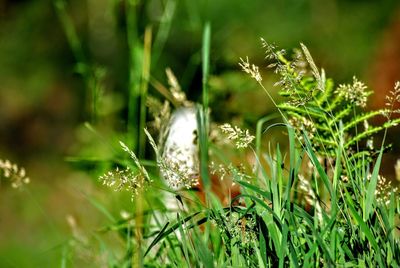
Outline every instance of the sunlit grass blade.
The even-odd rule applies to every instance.
[[[202,212],[197,212],[184,218],[179,220],[179,221],[167,229],[169,223],[164,226],[157,236],[148,247],[146,251],[145,252],[144,256],[146,256],[153,247],[163,239],[169,235],[170,234],[176,231],[181,225],[181,224],[185,224]],[[205,221],[203,219],[207,219],[204,216],[202,219],[198,220],[195,224],[186,226],[184,229],[189,229],[199,224],[201,224]]]
[[[264,124],[271,120],[272,120],[277,118],[281,116],[278,114],[271,114],[273,115],[269,115],[262,118],[257,121],[256,131],[256,135],[255,148],[256,154],[260,159],[261,155],[261,143],[263,131],[263,128]]]
[[[235,182],[236,182],[246,188],[253,191],[255,193],[259,194],[263,197],[269,200],[271,200],[271,193],[263,190],[259,187],[250,183],[243,181],[236,180]]]
[[[209,66],[210,34],[211,36],[210,24],[206,23],[203,33],[202,58],[202,88],[203,104],[202,106],[198,105],[197,114],[198,130],[200,154],[200,174],[203,185],[207,193],[211,187],[208,168],[208,158],[209,160],[208,151],[208,126],[209,122],[208,117],[208,84]]]
[[[208,135],[206,121],[206,116],[204,110],[202,106],[198,105],[197,114],[198,134],[199,140],[200,162],[200,174],[203,185],[206,190],[206,192],[210,189],[211,185],[209,174],[208,165],[208,158],[209,160],[208,151]]]
[[[375,199],[375,193],[379,174],[380,166],[382,159],[383,152],[383,148],[381,148],[379,155],[375,163],[375,164],[370,180],[368,184],[365,200],[365,211],[363,219],[366,220],[368,219],[371,212],[372,212],[373,206],[373,202]]]
[[[295,134],[294,130],[291,126],[287,126],[289,141],[289,178],[287,183],[286,188],[284,199],[284,201],[286,205],[286,209],[290,209],[291,203],[291,199],[290,199],[292,187],[296,178],[296,168],[295,164],[296,160],[295,139]]]
[[[312,161],[313,165],[314,165],[318,172],[318,174],[321,178],[324,184],[330,195],[331,197],[332,195],[332,186],[330,181],[324,169],[318,160],[318,158],[315,153],[313,149],[310,141],[306,133],[303,135],[305,142],[306,152]]]
[[[210,55],[211,30],[211,27],[209,22],[207,22],[204,27],[203,34],[202,55],[202,86],[203,106],[206,111],[207,111],[209,103],[208,81],[209,77]]]

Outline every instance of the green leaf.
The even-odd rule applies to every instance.
[[[377,160],[374,167],[368,186],[366,196],[365,209],[364,220],[368,219],[371,212],[372,212],[373,202],[375,199],[375,194],[377,183],[380,167],[381,162],[383,153],[383,147],[382,147]]]
[[[206,110],[208,107],[208,80],[209,72],[210,50],[210,45],[211,31],[211,27],[209,22],[208,21],[205,25],[203,32],[202,56],[202,75],[203,105]]]
[[[211,183],[209,175],[208,166],[208,158],[209,160],[208,151],[208,130],[206,115],[202,106],[198,105],[197,114],[197,123],[199,138],[200,163],[200,174],[203,185],[207,192],[211,187]]]
[[[319,162],[317,157],[313,150],[311,143],[306,133],[303,136],[305,141],[306,149],[306,151],[308,155],[312,161],[313,164],[316,168],[318,172],[318,173],[326,187],[329,192],[330,196],[332,196],[332,188],[331,183],[326,173],[323,168]]]
[[[191,220],[196,216],[202,212],[197,212],[190,215],[183,219],[181,219],[176,223],[174,225],[167,229],[169,222],[162,228],[157,236],[152,242],[147,249],[144,255],[145,257],[151,249],[160,241],[170,234],[178,229],[181,225],[186,223]],[[185,229],[189,229],[193,228],[193,227],[201,224],[204,223],[204,219],[208,219],[206,217],[199,220],[194,224],[188,225],[190,226],[185,227]]]

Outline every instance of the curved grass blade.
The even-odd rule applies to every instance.
[[[181,225],[183,223],[185,223],[189,221],[197,215],[201,213],[202,212],[197,212],[195,213],[190,215],[183,219],[182,219],[176,223],[168,229],[167,228],[169,224],[169,221],[162,229],[157,236],[152,242],[149,246],[144,255],[145,257],[151,249],[160,241],[167,236],[178,229]],[[200,220],[196,222],[196,224],[189,225],[184,229],[190,229],[205,222],[204,219],[208,220],[208,217],[205,217]]]

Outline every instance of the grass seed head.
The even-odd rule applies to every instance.
[[[224,124],[220,126],[220,128],[223,133],[227,135],[227,138],[235,143],[235,147],[239,149],[243,148],[247,148],[255,138],[255,136],[251,135],[248,129],[244,130],[243,130],[236,126],[232,126],[231,124],[227,123]]]
[[[262,77],[259,71],[259,67],[254,64],[250,64],[249,61],[248,57],[247,56],[245,61],[241,57],[239,64],[243,71],[251,75],[251,77],[255,79],[257,82],[261,82],[262,81]]]
[[[396,114],[400,113],[400,109],[394,109],[395,103],[400,104],[400,81],[397,81],[394,86],[394,87],[385,98],[386,98],[386,102],[385,105],[387,108],[387,109],[383,115],[389,119],[390,119],[392,114],[394,113]]]
[[[338,87],[335,92],[340,96],[344,96],[345,100],[355,104],[355,106],[362,107],[362,108],[366,107],[367,99],[369,94],[370,94],[367,90],[366,92],[367,87],[364,83],[360,81],[354,76],[353,79],[353,84],[343,84]]]
[[[114,190],[119,192],[124,191],[131,193],[132,200],[139,193],[140,189],[144,189],[144,186],[147,182],[142,173],[138,172],[134,172],[128,167],[124,169],[121,169],[117,167],[114,171],[109,171],[101,176],[99,178],[103,185],[107,186],[114,189]]]
[[[30,178],[26,176],[26,173],[25,168],[21,167],[20,168],[17,164],[13,163],[9,160],[4,160],[0,159],[0,175],[7,179],[11,181],[11,186],[14,188],[19,188],[23,187],[23,185],[30,183]]]

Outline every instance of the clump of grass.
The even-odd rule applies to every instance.
[[[394,103],[400,100],[400,82],[396,84],[388,100],[387,109],[369,112],[362,111],[369,95],[365,85],[355,77],[351,83],[335,87],[333,79],[327,78],[324,70],[318,68],[306,46],[296,49],[292,60],[288,52],[262,40],[269,66],[279,77],[275,85],[286,100],[278,104],[265,86],[258,66],[251,63],[248,58],[239,62],[240,67],[257,82],[277,107],[282,123],[268,126],[263,133],[262,126],[273,116],[260,119],[255,137],[247,130],[226,123],[220,128],[236,148],[248,150],[240,153],[240,166],[227,157],[222,149],[210,139],[209,98],[208,80],[211,27],[207,23],[204,29],[202,55],[203,88],[202,105],[195,105],[187,100],[171,70],[166,71],[169,89],[150,77],[151,30],[147,30],[144,45],[138,44],[134,3],[127,3],[127,22],[134,31],[128,33],[130,56],[128,120],[128,144],[120,143],[122,149],[131,156],[130,162],[125,161],[126,167],[116,169],[100,177],[103,183],[119,191],[124,190],[131,194],[133,214],[127,217],[115,217],[99,204],[94,204],[105,213],[111,223],[102,232],[115,232],[123,243],[116,254],[102,242],[102,253],[106,252],[113,267],[143,266],[160,267],[190,267],[194,266],[215,267],[287,267],[366,266],[375,267],[400,266],[400,239],[396,232],[399,228],[400,201],[397,192],[379,173],[382,157],[386,149],[384,143],[376,150],[370,144],[376,133],[396,126],[400,120],[392,118]],[[174,113],[180,109],[190,109],[195,125],[192,142],[185,152],[178,150],[173,154],[165,153]],[[228,179],[240,186],[240,194],[231,198],[227,207],[212,193],[212,175],[219,175],[223,180]],[[269,151],[262,146],[263,134],[273,127],[283,127],[288,139],[288,152],[282,151],[279,144]],[[155,120],[149,125],[160,133],[157,144],[147,129],[142,129],[147,112],[145,102]],[[136,157],[145,155],[144,137],[153,146],[155,159],[148,160]],[[162,102],[148,95],[148,82],[169,100]],[[383,115],[388,119],[383,125],[369,126],[368,120]],[[200,183],[205,194],[204,200],[190,189]],[[145,48],[146,63],[140,61],[138,51]],[[65,25],[69,26],[60,3],[58,8]],[[240,168],[245,165],[254,167],[250,169]],[[141,112],[135,115],[138,106]]]
[[[368,128],[363,132],[357,130],[358,123],[368,119],[373,115],[364,113],[356,114],[355,107],[363,108],[369,95],[364,84],[355,78],[352,84],[339,86],[335,91],[331,80],[326,80],[324,71],[319,71],[306,47],[302,46],[303,53],[311,69],[296,73],[292,68],[301,64],[293,64],[283,57],[283,51],[273,52],[276,56],[269,56],[280,61],[272,66],[277,68],[281,78],[278,84],[291,98],[288,102],[278,105],[289,135],[289,167],[284,168],[284,162],[279,148],[270,156],[263,153],[256,157],[267,159],[268,169],[257,162],[259,173],[247,174],[252,180],[247,182],[234,175],[235,182],[242,186],[241,198],[245,199],[245,207],[241,208],[233,205],[218,213],[214,207],[209,208],[209,219],[218,222],[219,232],[222,237],[224,250],[222,254],[231,265],[252,266],[306,266],[356,265],[399,266],[399,237],[395,232],[400,203],[397,192],[379,173],[384,146],[379,149],[377,159],[367,154],[355,161],[353,156],[361,152],[356,142],[365,137],[369,138],[379,130],[395,126],[398,122],[390,119],[383,127],[375,126],[373,132],[369,132]],[[251,234],[256,233],[257,238],[249,249],[247,240],[238,242],[225,218],[234,218],[232,212],[239,209],[239,219],[245,221],[250,217],[256,220],[252,228],[241,227],[243,233]],[[261,83],[258,70],[247,61],[240,66],[259,83]],[[335,143],[330,155],[326,148],[328,143],[321,139],[321,135],[330,136]],[[304,155],[307,155],[311,164],[308,170],[301,170]],[[311,129],[302,124],[298,125],[289,124],[295,120],[302,122],[310,122]],[[323,165],[320,158],[336,155]],[[331,97],[330,92],[337,92],[336,99]],[[354,132],[344,132],[351,127],[355,128]],[[333,108],[331,102],[335,102],[337,110]],[[323,105],[327,105],[331,109],[323,109]],[[352,113],[346,111],[350,105]],[[214,264],[218,265],[218,261],[214,258]],[[382,110],[375,114],[384,114]]]

